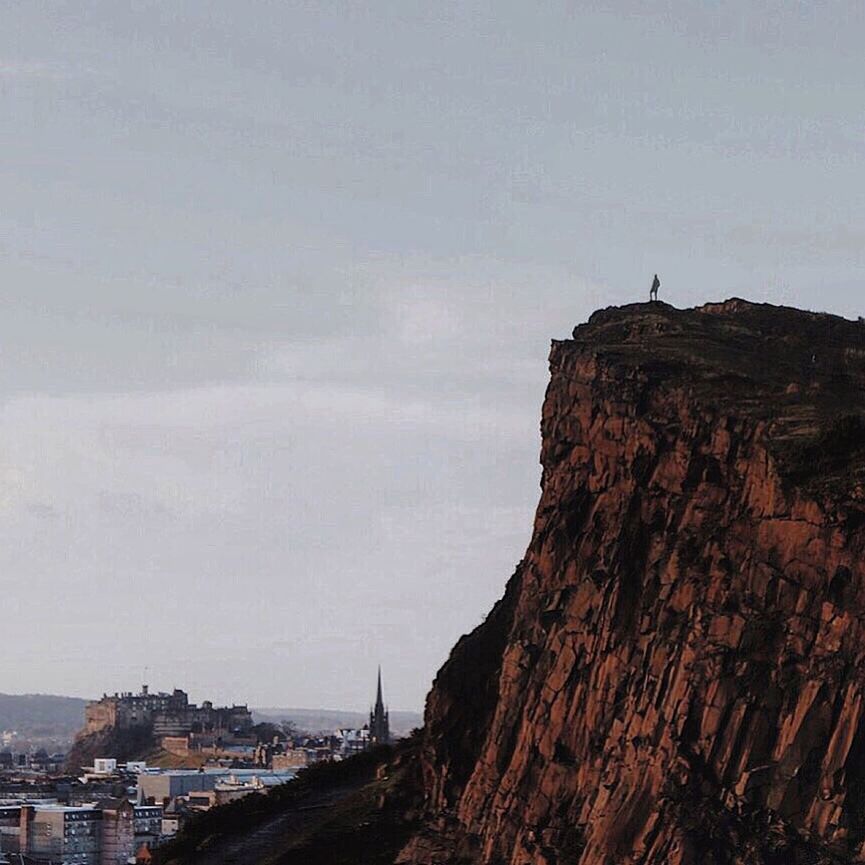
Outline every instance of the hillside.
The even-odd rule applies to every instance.
[[[17,695],[0,694],[0,730],[16,731],[23,737],[29,739],[54,739],[58,741],[71,741],[77,730],[82,726],[86,701],[82,699],[62,696],[35,694]]]
[[[381,865],[390,864],[417,826],[412,791],[418,788],[410,779],[417,766],[412,742],[405,742],[396,748],[380,748],[340,762],[320,763],[301,771],[296,778],[265,796],[256,794],[196,816],[176,839],[156,851],[155,865],[227,865],[241,862],[247,865]]]
[[[345,710],[290,708],[278,708],[268,707],[253,710],[256,721],[276,723],[287,721],[293,723],[298,730],[311,733],[330,732],[340,728],[358,728],[369,722],[368,713]],[[390,725],[392,733],[398,736],[406,736],[414,729],[422,725],[424,719],[420,713],[415,712],[392,710],[390,714]]]

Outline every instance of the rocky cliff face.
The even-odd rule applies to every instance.
[[[426,826],[403,851],[400,862],[518,865],[865,862],[865,433],[859,413],[865,409],[865,325],[823,315],[730,301],[684,312],[657,303],[605,310],[574,330],[574,339],[553,344],[542,424],[542,492],[531,543],[505,594],[483,625],[457,645],[429,695],[422,755]]]
[[[92,767],[95,759],[110,756],[121,762],[133,760],[146,760],[158,746],[151,726],[128,728],[106,727],[93,732],[82,732],[77,735],[66,756],[65,770],[76,775],[86,767]]]

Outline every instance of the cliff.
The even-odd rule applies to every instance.
[[[128,728],[107,727],[93,732],[80,731],[76,736],[72,745],[66,756],[65,770],[75,775],[87,767],[92,767],[95,759],[105,757],[116,758],[120,763],[132,760],[146,760],[151,757],[158,744],[153,734],[152,726],[147,726]]]
[[[799,863],[865,861],[865,430],[865,325],[834,317],[734,300],[683,312],[659,303],[602,310],[551,349],[551,376],[542,415],[542,491],[530,546],[500,601],[482,625],[458,643],[429,694],[421,753],[425,821],[397,861],[419,865],[462,862],[495,865],[689,865],[693,863]]]

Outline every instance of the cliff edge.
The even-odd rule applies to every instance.
[[[423,823],[397,861],[418,865],[465,862],[489,865],[688,865],[699,862],[755,864],[865,862],[865,325],[832,316],[733,300],[684,311],[657,303],[602,310],[574,330],[573,339],[553,343],[542,421],[542,491],[530,546],[500,601],[481,626],[458,643],[429,694],[420,758],[423,781]]]

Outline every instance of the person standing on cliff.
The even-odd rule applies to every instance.
[[[658,302],[658,293],[660,286],[660,282],[659,277],[655,273],[650,291],[650,302]]]

